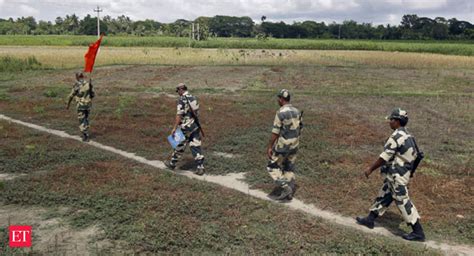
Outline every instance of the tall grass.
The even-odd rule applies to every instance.
[[[458,69],[456,68],[471,69],[474,65],[474,58],[467,56],[458,56],[434,54],[416,53],[354,51],[292,50],[218,49],[172,48],[144,47],[102,47],[96,62],[96,66],[119,65],[140,65],[144,64],[153,65],[185,65],[208,66],[230,65],[245,66],[277,65],[282,66],[347,66],[351,67],[366,66],[411,69],[428,68]],[[84,65],[84,54],[88,48],[83,46],[68,47],[60,46],[0,46],[0,55],[11,56],[22,59],[34,56],[46,68],[78,68]]]
[[[33,70],[40,69],[42,68],[42,64],[33,56],[28,57],[25,59],[18,58],[10,56],[2,56],[4,57],[0,57],[0,72],[13,72],[29,70]]]
[[[103,45],[121,47],[178,47],[211,48],[246,49],[294,49],[317,50],[360,50],[383,51],[414,52],[421,52],[451,55],[457,55],[474,56],[474,41],[463,41],[459,42],[455,41],[386,41],[364,40],[331,40],[309,39],[271,39],[264,41],[252,38],[211,38],[205,41],[195,41],[191,42],[188,38],[180,37],[166,37],[162,36],[152,37],[116,36],[104,37]],[[45,46],[86,46],[97,39],[95,36],[0,36],[0,45]]]

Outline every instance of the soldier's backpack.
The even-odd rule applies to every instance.
[[[417,153],[417,156],[414,161],[410,172],[410,177],[414,177],[413,176],[419,164],[422,160],[424,157],[424,152],[420,151],[417,145],[416,141],[414,137],[412,137],[413,139],[415,149]]]

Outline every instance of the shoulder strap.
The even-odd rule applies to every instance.
[[[196,117],[195,112],[195,111],[192,107],[190,103],[189,98],[188,99],[187,95],[183,95],[186,99],[187,104],[188,104],[190,109],[193,116]]]
[[[414,136],[410,135],[410,136],[413,140],[415,149],[418,155],[421,151],[419,149]]]

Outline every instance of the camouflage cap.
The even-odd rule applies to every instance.
[[[290,99],[290,94],[289,90],[285,89],[281,89],[277,95],[277,96],[285,99],[288,100]]]
[[[401,109],[402,108],[397,108],[393,109],[390,115],[385,118],[388,120],[393,119],[397,119],[399,120],[404,119],[408,119],[408,115],[406,111]]]
[[[176,92],[178,92],[179,89],[182,89],[187,90],[187,85],[186,87],[185,83],[179,83],[176,88]]]

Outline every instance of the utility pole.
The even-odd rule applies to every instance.
[[[341,24],[339,24],[338,35],[338,39],[342,38],[341,37]]]
[[[199,29],[200,24],[198,22],[197,25],[197,41],[200,41],[200,27]]]
[[[97,33],[99,39],[100,37],[100,17],[99,13],[103,11],[103,10],[98,7],[100,6],[97,6],[97,9],[95,9],[92,11],[97,12]]]

